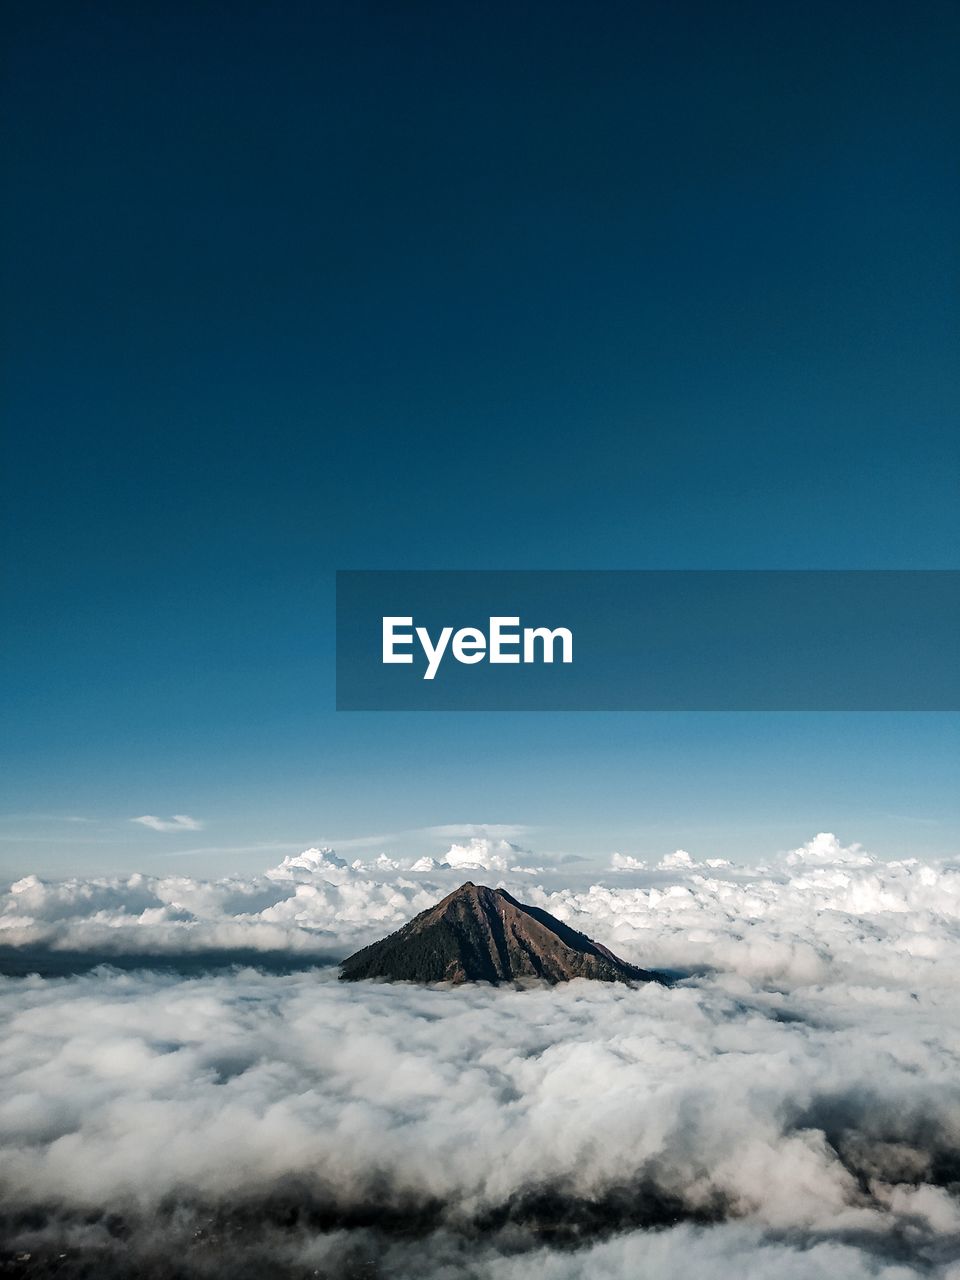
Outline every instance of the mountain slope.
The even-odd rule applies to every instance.
[[[487,981],[495,984],[525,978],[541,978],[554,983],[578,977],[609,981],[655,981],[655,975],[625,963],[608,950],[539,908],[523,905],[505,891],[467,882],[433,907],[425,911],[395,933],[355,953],[342,963],[340,977],[345,980],[380,978],[421,982],[450,982]]]

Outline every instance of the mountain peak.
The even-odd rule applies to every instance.
[[[539,908],[520,903],[505,890],[466,882],[399,930],[349,957],[341,964],[341,979],[383,978],[428,983],[482,981],[494,983],[537,977],[554,983],[579,977],[608,981],[651,981],[656,976],[625,962],[604,947]]]

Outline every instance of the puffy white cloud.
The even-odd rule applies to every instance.
[[[844,847],[834,833],[820,832],[810,841],[787,854],[784,860],[788,866],[814,866],[818,867],[835,866],[857,867],[870,865],[874,861],[858,842]]]
[[[441,860],[452,868],[463,870],[487,870],[508,871],[529,852],[505,839],[488,836],[474,836],[464,843],[453,843]]]
[[[679,849],[664,856],[656,865],[657,871],[680,872],[702,869],[714,870],[728,868],[734,866],[729,860],[720,858],[709,858],[699,863],[685,850]],[[610,863],[610,870],[625,872],[644,871],[648,869],[647,861],[631,855],[625,855],[617,852],[612,855]]]
[[[429,856],[425,856],[418,859],[412,863],[409,869],[411,873],[436,872],[447,868],[449,864],[441,862]]]
[[[130,819],[131,821],[142,825],[159,832],[199,831],[203,828],[203,823],[187,814],[176,814],[167,820],[154,815],[144,815]]]
[[[614,852],[611,857],[610,864],[610,869],[616,871],[641,871],[647,869],[647,862],[630,855],[625,855],[618,852]]]
[[[351,871],[361,864],[355,863],[352,868],[331,849],[325,848],[310,848],[298,854],[286,856],[279,865],[266,871],[265,875],[272,880],[310,881],[321,878],[332,883],[340,883],[349,878]]]
[[[694,866],[694,860],[688,852],[682,849],[679,849],[674,852],[664,856],[659,865],[661,869],[688,869]]]
[[[189,1256],[212,1231],[224,1274],[254,1274],[235,1265],[255,1245],[289,1266],[338,1274],[368,1256],[370,1274],[580,1277],[696,1273],[731,1280],[738,1276],[945,1279],[960,1236],[951,1170],[960,1142],[956,995],[834,986],[774,992],[720,975],[672,988],[588,983],[520,991],[338,983],[329,969],[280,976],[242,969],[184,980],[159,972],[100,972],[63,981],[0,981],[0,1149],[0,1189],[7,1214],[23,1217],[14,1244],[43,1256],[86,1233],[94,1257],[141,1258],[157,1247]],[[371,1220],[385,1224],[375,1236],[343,1227]],[[99,1221],[105,1213],[124,1226],[111,1237]]]

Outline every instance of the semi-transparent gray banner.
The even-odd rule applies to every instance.
[[[341,710],[618,710],[923,711],[960,709],[960,572],[946,571],[342,571],[337,574],[337,707]]]

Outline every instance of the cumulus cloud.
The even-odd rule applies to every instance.
[[[661,861],[659,865],[661,869],[688,869],[694,866],[694,862],[690,854],[683,849],[679,849],[674,852],[665,856]]]
[[[536,872],[537,868],[522,866],[523,859],[529,855],[529,851],[501,837],[484,836],[474,836],[462,843],[453,842],[441,861],[451,868],[463,870],[480,870]]]
[[[132,818],[131,821],[142,825],[159,832],[200,831],[203,827],[203,823],[187,814],[176,814],[167,819],[152,815],[143,815],[139,817]]]
[[[630,855],[625,855],[615,851],[611,856],[610,869],[616,871],[639,871],[646,870],[647,866],[647,862]]]
[[[676,971],[674,986],[613,987],[589,982],[525,990],[338,983],[331,967],[284,974],[246,967],[182,977],[155,967],[126,972],[108,968],[69,978],[0,979],[0,1194],[10,1246],[43,1257],[96,1258],[98,1275],[149,1273],[157,1251],[183,1253],[185,1274],[248,1276],[273,1272],[488,1277],[660,1277],[680,1273],[784,1279],[960,1280],[960,867],[950,862],[882,861],[827,834],[759,869],[693,857],[619,867],[611,880],[531,879],[496,867],[496,880],[639,964]],[[465,867],[424,857],[407,864],[386,854],[349,863],[330,848],[292,854],[259,878],[122,877],[54,882],[24,876],[5,896],[0,934],[8,943],[102,952],[201,952],[212,947],[338,956],[400,925],[464,879]],[[492,836],[475,836],[459,847],[512,863]]]
[[[788,866],[834,866],[857,867],[869,866],[873,860],[863,849],[859,842],[844,847],[834,833],[819,833],[810,841],[786,855],[785,861]]]
[[[734,867],[730,860],[719,858],[708,858],[699,863],[686,850],[678,849],[660,859],[656,866],[657,871],[676,872],[687,872],[697,870],[715,870]],[[636,857],[615,852],[611,857],[610,870],[622,872],[634,872],[645,871],[649,868],[647,861]]]

